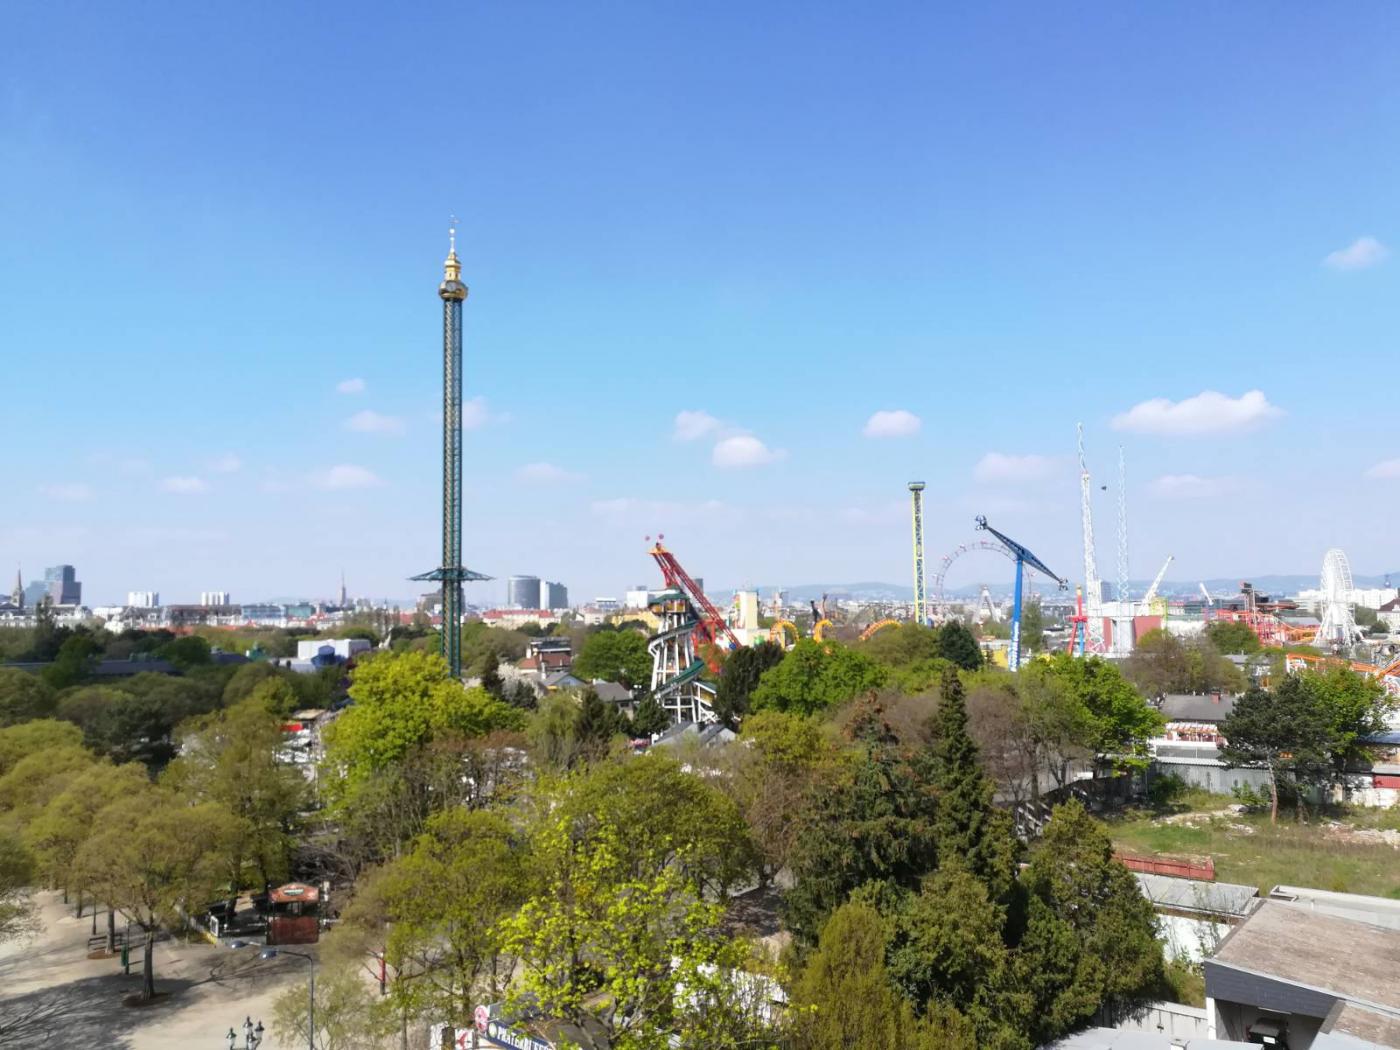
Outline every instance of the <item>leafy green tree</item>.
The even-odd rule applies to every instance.
[[[534,1002],[543,1014],[594,1031],[615,1050],[662,1050],[677,1036],[681,1046],[699,1048],[696,1031],[714,1032],[704,1015],[712,1004],[735,1002],[734,975],[743,962],[742,952],[719,931],[722,906],[704,901],[700,876],[710,866],[695,854],[702,847],[676,838],[676,830],[699,830],[676,824],[674,802],[640,788],[663,778],[669,786],[682,787],[684,776],[672,762],[648,757],[564,779],[537,799],[529,822],[530,898],[498,925],[505,949],[520,960],[514,998]],[[644,770],[643,784],[632,781],[634,768]]]
[[[146,935],[143,957],[142,998],[148,1000],[155,996],[153,947],[155,934],[163,924],[177,924],[225,888],[230,865],[230,843],[236,836],[236,817],[215,803],[190,804],[153,786],[138,794],[130,794],[104,808],[95,819],[96,832],[81,845],[75,864],[76,878],[92,895],[124,911]]]
[[[410,851],[372,876],[349,908],[342,924],[350,937],[382,958],[396,976],[386,990],[398,1012],[408,1016],[449,1019],[461,1027],[470,1024],[475,1003],[496,1001],[505,993],[515,961],[503,951],[497,924],[523,905],[528,890],[525,848],[521,836],[501,814],[453,809],[434,814]]]
[[[585,687],[580,691],[575,718],[573,737],[580,757],[583,761],[595,761],[607,755],[615,739],[625,731],[625,724],[617,709],[611,705],[604,703],[592,687]]]
[[[829,915],[857,888],[869,882],[883,881],[914,890],[923,876],[937,867],[937,797],[925,762],[913,761],[875,724],[863,730],[862,748],[826,789],[813,798],[794,845],[790,862],[794,883],[784,896],[782,915],[799,942],[813,943]],[[873,713],[869,722],[878,724],[878,715]]]
[[[173,640],[162,647],[159,652],[162,657],[184,670],[188,670],[207,665],[211,662],[211,647],[209,641],[199,635],[191,634]]]
[[[781,662],[762,674],[758,686],[750,696],[753,710],[773,709],[807,715],[838,705],[886,684],[887,671],[863,653],[845,647],[835,642],[819,642],[802,638],[784,656]]]
[[[1023,604],[1021,627],[1021,644],[1027,652],[1039,652],[1045,649],[1044,633],[1047,621],[1041,602],[1036,598]]]
[[[1245,685],[1243,673],[1223,656],[1210,635],[1184,641],[1162,629],[1147,632],[1136,643],[1134,651],[1125,664],[1125,674],[1144,695],[1153,697],[1171,693],[1239,692]],[[1211,626],[1237,628],[1254,639],[1253,632],[1242,624],[1221,624]],[[1225,643],[1233,647],[1240,644],[1235,638],[1237,631],[1224,634]]]
[[[10,726],[33,720],[52,717],[56,709],[56,701],[54,691],[44,680],[27,672],[12,668],[0,667],[0,727]]]
[[[61,690],[72,686],[89,676],[94,662],[102,650],[89,633],[72,633],[64,640],[57,653],[52,664],[42,671],[43,680],[55,690]]]
[[[1281,783],[1290,787],[1301,809],[1301,785],[1329,780],[1333,769],[1333,755],[1341,740],[1325,706],[1316,676],[1289,676],[1272,692],[1255,687],[1240,696],[1219,729],[1226,740],[1222,755],[1232,764],[1262,766],[1269,774],[1272,823],[1277,821]]]
[[[358,664],[352,674],[350,694],[355,702],[325,731],[325,770],[329,773],[331,799],[342,800],[375,771],[400,762],[412,751],[439,736],[482,736],[497,730],[522,728],[521,712],[488,696],[481,688],[468,689],[451,677],[445,661],[437,654],[417,652],[379,654]]]
[[[264,688],[277,688],[282,683],[264,682],[247,699],[234,707],[202,717],[182,732],[180,756],[167,769],[161,781],[182,797],[218,803],[239,820],[230,844],[233,881],[241,885],[244,864],[253,866],[260,884],[286,877],[300,817],[308,802],[307,782],[299,770],[281,760],[280,753],[285,743],[279,717],[267,710],[257,693]]]
[[[499,668],[499,658],[493,653],[489,653],[483,660],[483,665],[480,677],[480,685],[489,695],[498,700],[505,700],[504,685]]]
[[[224,687],[220,704],[225,707],[231,707],[247,699],[257,687],[269,681],[284,681],[288,674],[274,664],[258,661],[241,665],[235,670]]]
[[[1039,681],[1049,687],[1045,690],[1071,710],[1060,719],[1078,737],[1074,742],[1100,756],[1108,757],[1123,765],[1141,766],[1147,759],[1147,741],[1160,732],[1164,722],[1162,716],[1148,704],[1113,664],[1098,657],[1077,658],[1060,651],[1046,660],[1036,660],[1020,671],[1020,677],[1033,683]]]
[[[51,749],[81,747],[82,734],[79,728],[66,722],[53,719],[41,719],[0,729],[0,777],[4,776],[22,759],[30,755]]]
[[[1262,647],[1258,636],[1247,624],[1233,621],[1216,621],[1207,625],[1205,635],[1221,653],[1238,653],[1247,654],[1259,652]]]
[[[717,687],[714,702],[714,711],[719,720],[733,729],[748,712],[752,693],[757,687],[763,673],[780,663],[784,656],[783,646],[765,640],[757,645],[741,647],[730,654],[724,664]]]
[[[573,662],[573,674],[585,680],[597,680],[617,682],[629,689],[645,686],[650,680],[652,659],[647,650],[646,636],[634,631],[600,630],[588,636]]]
[[[940,655],[956,666],[968,670],[976,670],[984,664],[982,651],[970,629],[960,620],[949,620],[938,629],[938,639]]]
[[[981,1035],[978,1046],[1007,1046],[1019,1041],[1014,1036],[1029,1002],[1016,990],[1012,957],[1003,940],[1004,910],[989,897],[986,885],[960,865],[940,868],[894,917],[894,929],[886,955],[890,978],[921,1011],[925,1004],[966,1018]]]
[[[527,732],[536,760],[548,769],[567,770],[579,761],[579,750],[576,734],[578,703],[574,696],[566,692],[553,692],[543,697],[535,711],[529,717]]]
[[[950,667],[945,673],[940,691],[941,695],[933,726],[934,738],[932,757],[938,801],[934,832],[944,864],[958,864],[984,883],[993,900],[1001,900],[1009,893],[1015,878],[1017,858],[1016,840],[1005,813],[993,807],[993,784],[983,771],[977,746],[968,733],[968,719],[963,688],[957,671]],[[963,1001],[955,1000],[955,1005],[964,1005]]]
[[[310,1042],[319,1050],[381,1050],[396,1026],[386,1017],[355,966],[338,966],[317,974],[314,991],[314,1028],[308,1041],[308,1028],[313,1022],[310,996],[305,985],[291,986],[274,1000],[270,1027],[282,1046],[300,1046]]]
[[[669,714],[653,696],[648,695],[638,704],[631,720],[630,732],[633,737],[643,738],[664,732],[671,724],[671,718]]]
[[[1113,846],[1104,828],[1076,800],[1057,807],[1023,875],[1027,891],[1045,905],[1049,914],[1070,928],[1077,948],[1070,985],[1060,990],[1062,1013],[1071,1013],[1066,1004],[1077,1003],[1103,1012],[1114,1021],[1149,999],[1162,976],[1162,947],[1156,936],[1156,916],[1132,874],[1113,857]],[[1046,973],[1064,969],[1065,957],[1042,959]],[[1036,936],[1041,947],[1053,946],[1055,935],[1042,929]]]
[[[1321,672],[1304,672],[1301,677],[1315,689],[1325,719],[1333,734],[1331,749],[1334,769],[1339,778],[1348,766],[1359,764],[1373,758],[1374,749],[1361,742],[1365,738],[1385,731],[1396,708],[1396,702],[1376,679],[1365,677],[1345,666],[1332,666]]]
[[[93,763],[93,756],[81,746],[65,744],[29,753],[17,760],[11,768],[0,777],[0,814],[10,814],[13,827],[25,827],[54,797],[64,790],[70,781]]]

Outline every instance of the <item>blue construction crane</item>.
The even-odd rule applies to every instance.
[[[987,524],[986,516],[977,516],[976,529],[987,531],[1003,544],[1014,557],[1016,565],[1013,610],[1008,657],[1008,667],[1013,672],[1018,670],[1020,662],[1020,642],[1023,599],[1023,584],[1024,568],[1026,564],[1056,582],[1061,590],[1067,589],[1067,580],[1059,577],[1028,549]]]

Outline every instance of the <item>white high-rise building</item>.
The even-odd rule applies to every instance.
[[[229,592],[223,591],[213,591],[211,592],[201,592],[200,597],[199,604],[205,606],[226,606],[231,604]]]
[[[127,594],[126,606],[131,608],[150,609],[160,607],[160,601],[158,592],[150,591],[132,591]]]

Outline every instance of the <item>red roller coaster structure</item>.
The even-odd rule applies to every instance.
[[[730,649],[737,649],[740,643],[727,624],[718,609],[710,602],[701,589],[685,571],[673,554],[663,546],[659,539],[649,552],[660,567],[666,586],[680,590],[697,615],[695,631],[700,641],[723,645]]]

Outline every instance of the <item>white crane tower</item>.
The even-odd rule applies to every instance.
[[[1085,460],[1083,426],[1081,422],[1077,425],[1078,453],[1081,475],[1081,513],[1082,519],[1085,589],[1087,602],[1086,647],[1088,652],[1102,653],[1104,648],[1102,609],[1102,588],[1097,569],[1092,519],[1091,494],[1091,479]]]

